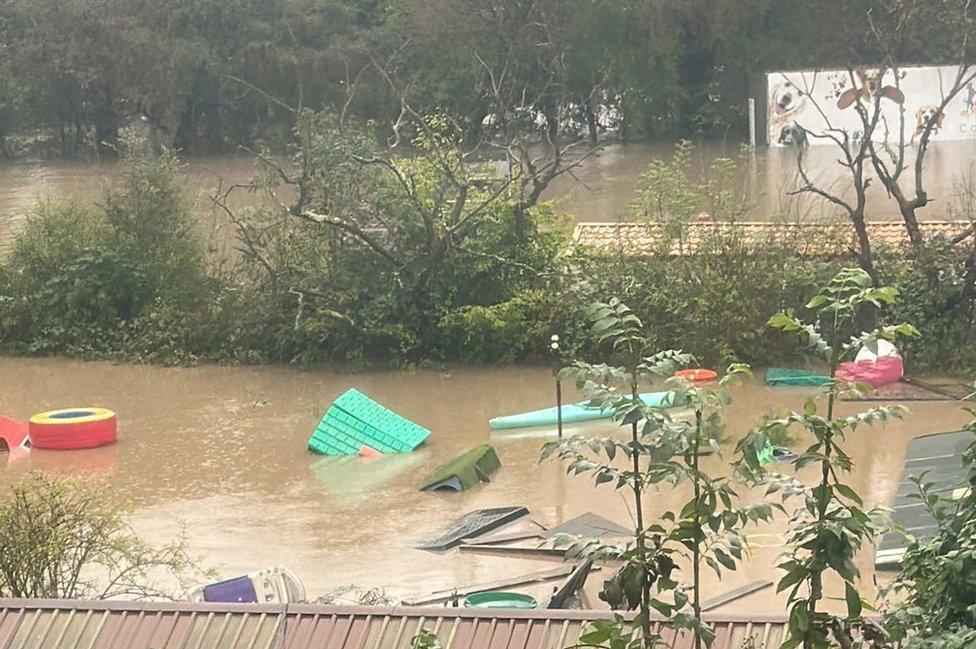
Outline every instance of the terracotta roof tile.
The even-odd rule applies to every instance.
[[[853,248],[856,239],[853,227],[847,222],[802,222],[798,223],[698,221],[680,224],[664,224],[655,222],[581,223],[576,226],[573,239],[576,244],[598,254],[657,255],[677,256],[707,252],[709,246],[734,237],[747,246],[782,245],[793,247],[801,256],[843,255]],[[909,242],[905,225],[899,221],[877,221],[866,224],[870,239],[873,246],[901,247]],[[942,236],[952,238],[964,232],[973,225],[965,221],[927,221],[920,224],[923,235],[927,237]]]

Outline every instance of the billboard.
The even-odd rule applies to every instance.
[[[954,84],[959,68],[955,66],[902,67],[896,71],[887,70],[879,80],[877,69],[781,72],[767,74],[767,141],[772,146],[797,144],[797,124],[812,135],[806,139],[811,144],[832,144],[830,139],[814,136],[831,128],[844,130],[854,139],[863,131],[861,119],[856,110],[856,100],[869,101],[875,91],[881,95],[882,120],[874,132],[874,139],[897,142],[901,111],[904,111],[904,135],[906,144],[918,140],[927,122],[935,122],[930,141],[976,139],[976,86],[972,81],[958,93],[940,114],[937,108]]]

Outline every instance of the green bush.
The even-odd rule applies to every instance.
[[[901,294],[896,317],[915,322],[923,335],[906,346],[907,357],[918,370],[957,371],[976,368],[976,305],[973,278],[967,276],[967,259],[971,251],[950,246],[946,241],[937,239],[929,242],[908,259],[890,255],[882,260],[881,271],[891,275]]]
[[[169,152],[157,157],[134,150],[124,159],[120,186],[107,192],[102,206],[91,206],[75,202],[42,204],[17,236],[2,273],[0,309],[0,340],[13,349],[30,353],[64,353],[90,356],[131,355],[152,360],[179,360],[191,352],[185,344],[160,345],[160,336],[175,336],[174,320],[201,320],[194,315],[208,306],[215,285],[206,275],[200,241],[192,229],[192,212],[179,184],[177,159]],[[166,313],[166,323],[146,325]],[[134,342],[133,335],[148,335],[145,342]]]

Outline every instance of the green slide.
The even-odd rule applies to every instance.
[[[545,409],[493,418],[489,422],[490,428],[494,430],[502,430],[536,426],[557,425],[557,407],[550,407]],[[588,406],[586,401],[574,404],[567,404],[562,407],[562,420],[564,424],[569,424],[610,418],[612,414],[609,409],[604,409]],[[668,406],[670,392],[656,392],[639,394],[642,401],[649,406]]]

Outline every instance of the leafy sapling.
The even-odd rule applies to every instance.
[[[622,561],[624,565],[605,585],[600,597],[615,609],[638,609],[633,625],[620,619],[600,624],[580,640],[586,645],[650,647],[658,640],[651,632],[651,611],[666,619],[671,627],[692,630],[697,647],[711,642],[715,633],[701,620],[701,568],[708,565],[720,575],[723,569],[734,569],[744,547],[740,529],[748,522],[770,518],[771,508],[765,504],[739,509],[733,504],[737,497],[730,478],[716,478],[703,471],[698,462],[703,452],[718,451],[723,425],[719,412],[730,400],[725,390],[689,383],[673,376],[676,370],[693,362],[692,356],[678,351],[651,352],[641,320],[624,305],[616,300],[592,308],[594,331],[621,364],[616,366],[578,362],[564,369],[561,375],[573,378],[593,406],[610,410],[614,421],[630,428],[630,440],[622,441],[616,437],[574,437],[544,445],[543,457],[558,456],[573,474],[591,473],[597,485],[606,484],[633,493],[636,523],[633,542],[625,548],[604,545],[597,541],[578,541],[568,548],[571,555],[597,555]],[[678,513],[668,511],[655,523],[645,524],[643,509],[649,488],[688,484],[693,495]],[[640,388],[648,383],[665,388],[651,404],[640,397]],[[676,576],[680,561],[691,564],[691,584],[681,584]],[[732,366],[723,381],[729,382],[748,372],[745,366]],[[676,418],[672,413],[681,411],[691,416]]]
[[[785,573],[778,585],[778,591],[788,591],[789,619],[786,648],[818,649],[833,646],[853,646],[855,636],[866,642],[880,641],[881,633],[861,616],[866,605],[856,585],[860,574],[853,560],[865,542],[871,542],[883,525],[884,517],[879,509],[865,509],[860,497],[841,477],[852,470],[853,462],[840,443],[861,426],[879,423],[904,415],[902,407],[878,407],[846,417],[836,417],[835,405],[843,393],[862,389],[835,377],[839,363],[853,358],[862,346],[877,351],[879,339],[895,342],[899,337],[919,335],[915,328],[907,324],[883,326],[867,332],[855,333],[856,324],[866,309],[879,309],[894,303],[898,295],[893,287],[877,287],[862,269],[842,269],[806,306],[816,314],[815,323],[804,323],[791,314],[780,313],[770,318],[769,326],[798,336],[804,345],[828,364],[831,379],[824,387],[825,410],[813,399],[807,400],[802,411],[766,420],[737,445],[750,469],[761,472],[757,455],[772,435],[797,429],[810,435],[814,442],[793,463],[797,473],[807,467],[817,467],[819,478],[812,488],[795,483],[783,492],[785,501],[800,502],[790,518],[787,542],[793,551],[779,566]],[[843,584],[847,616],[833,616],[822,609],[825,573],[834,572]]]

